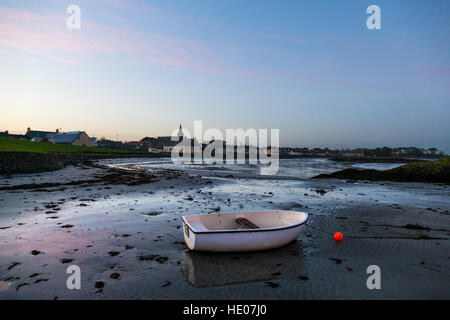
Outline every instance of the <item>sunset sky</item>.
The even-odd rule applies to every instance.
[[[136,140],[146,136],[168,135],[181,124],[191,130],[195,120],[202,120],[205,128],[279,128],[281,146],[340,147],[408,146],[435,147],[450,153],[450,0],[397,1],[323,0],[273,1],[251,0],[239,1],[207,0],[153,1],[98,0],[44,1],[0,0],[0,130],[23,134],[28,126],[36,130],[85,130],[90,136]],[[380,5],[382,30],[368,30],[366,8],[372,4]],[[81,30],[68,30],[66,7],[76,3],[81,9]]]

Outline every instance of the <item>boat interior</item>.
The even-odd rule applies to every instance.
[[[260,211],[246,212],[224,213],[186,216],[184,217],[194,230],[198,232],[217,230],[259,229],[284,227],[300,223],[306,219],[307,214],[303,212],[291,211],[276,210],[272,211]]]

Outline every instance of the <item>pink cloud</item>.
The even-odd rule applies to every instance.
[[[217,61],[215,54],[203,44],[192,39],[178,38],[158,33],[146,32],[130,28],[118,28],[82,20],[81,30],[69,30],[66,26],[67,15],[63,12],[59,14],[52,13],[44,15],[23,10],[0,6],[0,46],[10,47],[37,54],[64,63],[73,63],[79,58],[79,54],[90,53],[97,53],[110,54],[121,53],[130,54],[132,58],[166,67],[174,67],[193,70],[205,73],[223,74],[225,69],[221,63]],[[114,6],[123,5],[120,0],[110,0]]]
[[[420,66],[415,66],[412,70],[413,74],[419,75],[423,77],[441,77],[445,78],[450,79],[450,66],[442,65],[422,65]]]

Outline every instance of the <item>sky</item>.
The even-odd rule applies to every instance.
[[[83,0],[0,0],[0,129],[23,134],[27,128],[52,131],[59,127],[64,131],[84,130],[91,136],[128,141],[150,136],[168,135],[181,124],[192,132],[195,121],[203,121],[203,128],[234,129],[279,129],[281,146],[346,148],[350,147],[402,146],[435,147],[450,154],[450,0],[345,1],[308,0],[276,1],[252,0],[181,0],[177,1]],[[366,25],[368,5],[379,5],[381,12],[381,30],[369,30]],[[65,11],[72,3],[81,9],[81,29],[68,29],[66,22],[70,15]]]

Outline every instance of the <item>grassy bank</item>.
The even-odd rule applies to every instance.
[[[140,157],[148,158],[159,157],[168,157],[171,153],[151,153],[140,151],[127,151],[109,148],[87,147],[83,147],[61,144],[56,144],[41,142],[36,142],[0,137],[0,174],[4,174],[8,175],[20,173],[33,173],[49,171],[61,169],[68,165],[74,165],[85,161],[112,158],[123,158],[127,157],[131,158]]]
[[[65,144],[55,144],[43,142],[35,142],[26,140],[22,140],[11,138],[0,137],[0,151],[34,152],[43,153],[108,153],[113,154],[117,153],[136,154],[145,154],[148,152],[138,151],[127,151],[109,148],[89,147],[76,146]]]
[[[446,157],[435,161],[409,163],[399,167],[389,170],[380,171],[378,170],[364,170],[351,168],[335,172],[331,174],[322,174],[313,178],[333,178],[353,180],[389,181],[410,182],[419,182],[442,183],[450,184],[450,157]]]

